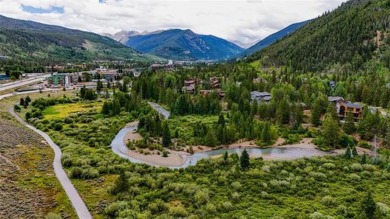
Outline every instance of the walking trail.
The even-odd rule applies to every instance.
[[[15,112],[13,108],[9,108],[9,113],[15,117],[20,123],[42,136],[55,152],[55,155],[53,163],[54,171],[58,180],[64,189],[75,210],[77,214],[80,219],[92,219],[92,216],[89,211],[87,207],[81,197],[68,177],[65,171],[62,166],[61,159],[62,154],[61,150],[58,145],[54,143],[52,139],[45,133],[28,124],[21,118]]]

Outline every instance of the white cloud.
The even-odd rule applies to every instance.
[[[122,30],[152,31],[162,29],[176,28],[191,29],[195,32],[203,34],[212,34],[236,42],[241,42],[246,45],[253,43],[293,23],[317,17],[326,11],[334,9],[346,0],[106,0],[103,4],[96,0],[0,0],[0,14],[14,18],[32,20],[39,22],[100,33],[113,33]],[[64,8],[64,13],[34,14],[23,11],[22,5],[31,6],[36,8],[49,9],[54,6]]]

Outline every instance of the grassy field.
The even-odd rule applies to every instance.
[[[52,167],[52,162],[55,154],[39,135],[21,125],[12,116],[8,114],[8,109],[14,105],[20,98],[28,95],[26,95],[7,98],[0,101],[0,130],[2,134],[0,136],[0,200],[0,218],[45,218],[47,214],[52,213],[56,214],[64,218],[77,218],[72,206],[65,193],[54,174]],[[73,92],[60,92],[56,93],[50,93],[52,97],[67,95],[71,95]],[[32,100],[38,97],[47,97],[47,93],[37,94],[29,94]],[[22,109],[22,115],[29,109]]]
[[[78,102],[79,103],[67,104],[61,104],[48,107],[43,111],[44,117],[49,120],[63,119],[68,116],[72,114],[79,113],[87,112],[91,110],[101,111],[101,108],[103,103],[101,102],[88,103]]]

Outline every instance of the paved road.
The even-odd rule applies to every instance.
[[[149,105],[158,112],[163,115],[165,119],[168,119],[170,117],[171,113],[163,108],[163,107],[156,103],[150,102],[148,102]]]
[[[71,182],[67,175],[62,166],[61,159],[62,154],[61,150],[58,145],[56,145],[50,137],[45,133],[28,124],[15,113],[13,107],[9,109],[9,113],[15,117],[18,121],[24,125],[37,133],[43,137],[50,146],[51,146],[55,153],[55,157],[53,163],[54,171],[58,180],[61,184],[64,189],[74,208],[77,214],[80,219],[92,219],[92,216],[89,211],[81,197]]]
[[[0,85],[0,91],[2,91],[19,87],[34,83],[37,83],[43,81],[45,77],[49,76],[47,75],[42,75],[35,78],[31,79],[30,79],[14,82],[9,83]]]
[[[41,92],[38,90],[32,90],[30,91],[16,92],[4,94],[5,95],[0,95],[0,100],[1,100],[5,98],[18,95],[21,95],[28,94]],[[44,92],[59,91],[63,89],[45,89],[41,91]]]

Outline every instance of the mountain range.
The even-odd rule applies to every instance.
[[[88,32],[50,25],[43,24],[31,21],[27,21],[9,18],[0,15],[0,55],[10,57],[17,60],[26,60],[62,62],[69,62],[73,61],[77,62],[103,59],[106,60],[124,60],[128,59],[137,60],[153,60],[155,57],[144,55],[133,49],[127,47],[111,38]]]
[[[127,31],[122,31],[110,36],[114,39],[140,52],[155,55],[163,58],[177,60],[224,60],[232,58],[241,53],[244,49],[235,44],[212,35],[205,35],[197,34],[188,29],[184,30],[178,29],[169,29],[171,30],[166,30],[151,32],[150,33],[146,32],[141,33],[133,31],[125,32]]]
[[[309,21],[310,20],[297,23],[292,24],[285,28],[270,35],[244,51],[237,56],[239,57],[243,57],[248,56],[265,48],[277,41],[295,32],[295,31],[303,26],[309,22]]]
[[[315,72],[327,70],[331,70],[337,68],[341,71],[346,72],[355,72],[364,67],[367,62],[371,61],[384,63],[390,69],[390,0],[352,0],[344,3],[334,11],[325,13],[321,16],[313,20],[289,36],[254,54],[247,59],[249,62],[258,60],[262,60],[262,65],[275,66],[289,66],[296,71],[309,72],[307,71]]]

